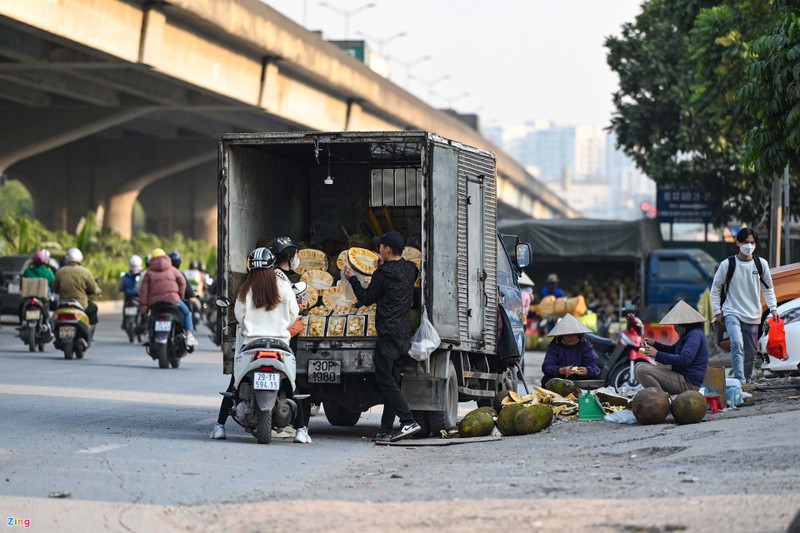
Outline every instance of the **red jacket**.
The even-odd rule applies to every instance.
[[[160,301],[165,301],[176,304],[181,300],[186,288],[186,281],[181,272],[172,266],[170,257],[165,255],[152,259],[142,281],[140,292],[140,309],[142,313],[146,312],[148,307]]]

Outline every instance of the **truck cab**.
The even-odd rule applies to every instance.
[[[656,321],[681,299],[693,306],[696,306],[703,292],[711,286],[718,262],[706,252],[700,249],[691,248],[689,249],[661,249],[653,251],[648,258],[646,268],[646,301],[648,321]]]

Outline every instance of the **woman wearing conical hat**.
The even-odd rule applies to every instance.
[[[689,390],[699,390],[703,382],[707,368],[709,352],[705,332],[703,326],[706,321],[705,317],[683,301],[679,301],[664,317],[659,323],[666,325],[673,325],[681,338],[673,345],[660,344],[649,338],[645,339],[644,353],[655,360],[657,365],[640,364],[635,367],[635,375],[640,384],[645,387],[657,387],[672,395]]]
[[[548,347],[542,366],[543,375],[542,382],[543,387],[550,379],[557,378],[577,380],[586,379],[595,379],[600,375],[600,370],[594,350],[590,342],[582,337],[586,333],[592,333],[589,329],[572,315],[567,313],[548,334],[553,340]]]

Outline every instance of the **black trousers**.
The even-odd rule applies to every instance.
[[[375,352],[375,373],[377,385],[384,397],[383,415],[381,421],[381,432],[391,432],[394,423],[395,417],[399,417],[401,425],[405,425],[414,422],[414,418],[400,389],[403,360],[408,353],[410,343],[408,338],[387,335],[381,336],[379,335]]]
[[[98,312],[98,307],[93,301],[89,301],[88,305],[86,306],[85,311],[89,319],[90,324],[93,325],[97,324],[98,320],[97,314]]]
[[[308,426],[308,415],[305,406],[306,400],[295,400],[297,406],[297,410],[294,421],[293,423],[296,429]],[[228,418],[233,407],[233,398],[229,397],[223,397],[218,417],[218,423],[224,425]],[[232,373],[229,386],[228,387],[227,392],[233,392],[234,388],[235,379]]]

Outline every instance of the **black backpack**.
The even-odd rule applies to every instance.
[[[721,289],[720,310],[726,299],[728,287],[735,271],[736,263],[736,255],[727,258],[728,264],[728,269],[725,283]],[[768,289],[770,288],[764,280],[763,277],[763,266],[759,257],[754,254],[753,259],[755,262],[761,284]]]

